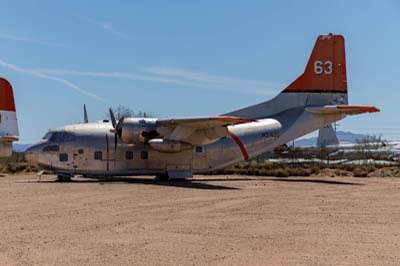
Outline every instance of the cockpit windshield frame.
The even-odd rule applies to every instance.
[[[42,138],[45,140],[47,140],[51,142],[55,142],[59,143],[66,142],[70,142],[75,140],[75,134],[71,132],[63,131],[50,131]]]
[[[54,132],[53,131],[49,131],[41,138],[44,140],[49,140],[52,135]]]

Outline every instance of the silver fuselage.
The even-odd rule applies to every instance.
[[[110,122],[104,122],[69,125],[60,129],[49,131],[49,135],[56,133],[66,133],[68,137],[52,139],[47,138],[31,146],[27,151],[28,160],[33,162],[43,169],[56,173],[75,175],[140,175],[149,174],[154,175],[163,174],[169,171],[188,171],[194,173],[204,173],[223,168],[243,160],[259,155],[271,146],[279,136],[281,129],[280,123],[272,119],[264,120],[271,125],[268,129],[260,129],[250,124],[245,125],[230,126],[229,131],[239,138],[243,146],[242,147],[231,137],[225,137],[212,144],[194,147],[188,150],[177,153],[165,153],[156,151],[144,143],[130,144],[123,144],[119,138],[115,149],[113,128]],[[245,159],[244,152],[248,154]]]

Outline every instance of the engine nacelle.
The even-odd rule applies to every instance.
[[[158,136],[156,129],[156,119],[148,118],[126,118],[123,122],[122,127],[122,131],[121,138],[122,142],[127,144],[144,143],[150,139]]]
[[[253,134],[256,135],[261,135],[266,138],[278,138],[281,130],[282,126],[280,122],[274,119],[266,118],[268,119],[262,119],[258,120],[255,122],[247,123],[231,126],[228,127],[229,130],[233,130],[235,133],[251,135]]]
[[[178,141],[168,140],[163,139],[159,138],[155,138],[148,141],[148,143],[154,150],[165,153],[176,153],[180,152],[184,150],[192,149],[192,145],[190,144]]]

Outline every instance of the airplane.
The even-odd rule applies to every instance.
[[[19,134],[15,105],[13,91],[11,84],[4,78],[0,78],[0,157],[10,157],[12,154],[12,143],[18,140]]]
[[[244,160],[248,160],[293,140],[351,115],[379,112],[378,108],[371,106],[348,105],[348,96],[344,36],[328,34],[318,36],[304,72],[279,94],[271,100],[213,117],[175,118],[167,119],[145,118],[122,118],[117,121],[110,108],[111,121],[106,120],[89,124],[85,107],[85,123],[68,125],[48,132],[42,140],[32,145],[26,152],[27,159],[44,170],[56,174],[60,181],[70,181],[74,175],[95,178],[115,176],[154,175],[158,180],[181,179],[190,179],[195,174],[207,173],[233,165]]]

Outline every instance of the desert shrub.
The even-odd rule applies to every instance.
[[[310,169],[298,167],[299,168],[289,168],[288,170],[290,174],[290,176],[309,176],[313,173],[312,172]]]
[[[241,164],[241,169],[247,169],[251,166],[247,163],[242,165]]]
[[[347,176],[349,175],[348,172],[349,171],[338,169],[336,169],[334,173],[335,173],[336,176]]]
[[[275,176],[280,177],[286,177],[290,176],[290,172],[288,170],[284,169],[278,169],[277,171],[276,169]]]
[[[400,177],[400,169],[397,167],[391,167],[393,168],[385,169],[380,170],[380,176],[383,177]]]
[[[374,165],[367,165],[366,168],[366,172],[367,170],[369,174],[370,173],[374,171],[375,171],[376,167],[376,165],[372,164]]]
[[[320,168],[316,166],[315,166],[311,168],[311,172],[312,174],[317,175],[320,173]]]
[[[358,167],[355,165],[349,164],[345,164],[347,165],[341,165],[337,166],[337,168],[343,171],[351,172],[356,168]]]
[[[353,175],[356,177],[367,177],[369,172],[368,171],[367,169],[364,169],[360,167],[357,168],[353,170]]]
[[[23,172],[37,172],[38,170],[39,169],[35,167],[30,165],[27,163],[6,163],[8,164],[3,164],[0,168],[0,172],[3,173],[13,174]]]

